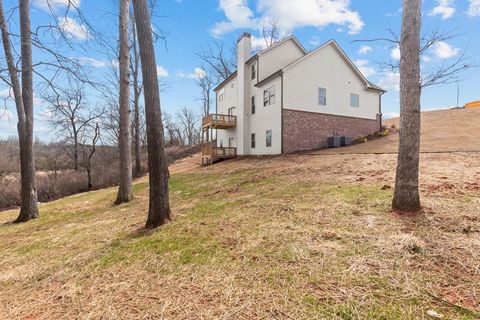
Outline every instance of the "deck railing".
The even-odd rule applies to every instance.
[[[202,149],[202,155],[207,156],[209,156],[214,159],[227,158],[231,158],[236,156],[236,148],[232,147],[219,147],[217,146],[217,142],[218,141],[214,140],[203,144]]]
[[[208,115],[202,119],[202,126],[211,126],[209,125],[216,127],[235,127],[236,125],[236,116],[231,115],[215,114],[210,114]]]

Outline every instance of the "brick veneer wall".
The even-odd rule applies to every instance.
[[[289,153],[297,151],[314,149],[327,147],[327,137],[335,134],[342,136],[349,136],[357,138],[371,134],[380,130],[380,125],[381,115],[377,115],[377,119],[375,120],[341,116],[325,114],[283,109],[283,153]]]

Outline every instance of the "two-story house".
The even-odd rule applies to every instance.
[[[251,35],[245,32],[238,40],[237,71],[215,88],[216,96],[216,112],[204,118],[202,136],[204,142],[203,155],[203,163],[208,164],[218,159],[233,157],[237,155],[274,155],[318,148],[326,147],[328,137],[334,135],[361,137],[381,130],[381,96],[385,91],[367,80],[334,40],[330,40],[311,52],[307,52],[293,35],[252,56],[251,51]]]

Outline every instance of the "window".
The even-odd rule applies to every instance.
[[[225,89],[223,88],[221,90],[220,88],[218,99],[220,100],[218,101],[223,101],[225,98]]]
[[[255,114],[255,96],[252,96],[251,99],[251,114]]]
[[[235,107],[232,107],[228,109],[228,115],[231,116],[235,115]]]
[[[272,130],[267,130],[266,133],[266,147],[271,147],[272,145]]]
[[[275,104],[275,86],[272,86],[264,91],[264,106]]]
[[[251,148],[255,148],[255,133],[251,133]]]
[[[351,94],[350,97],[350,106],[358,108],[359,106],[359,95],[357,94]]]
[[[251,78],[252,80],[256,79],[256,64],[252,64],[251,69]]]
[[[318,95],[319,93],[319,99],[318,101],[319,105],[324,106],[326,106],[326,88],[321,88],[320,86],[319,90]]]

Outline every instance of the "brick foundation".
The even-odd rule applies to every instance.
[[[341,116],[283,109],[283,153],[291,153],[297,151],[314,149],[327,147],[327,137],[335,134],[341,136],[349,136],[357,138],[380,131],[381,115],[377,115],[377,119],[375,120]]]

